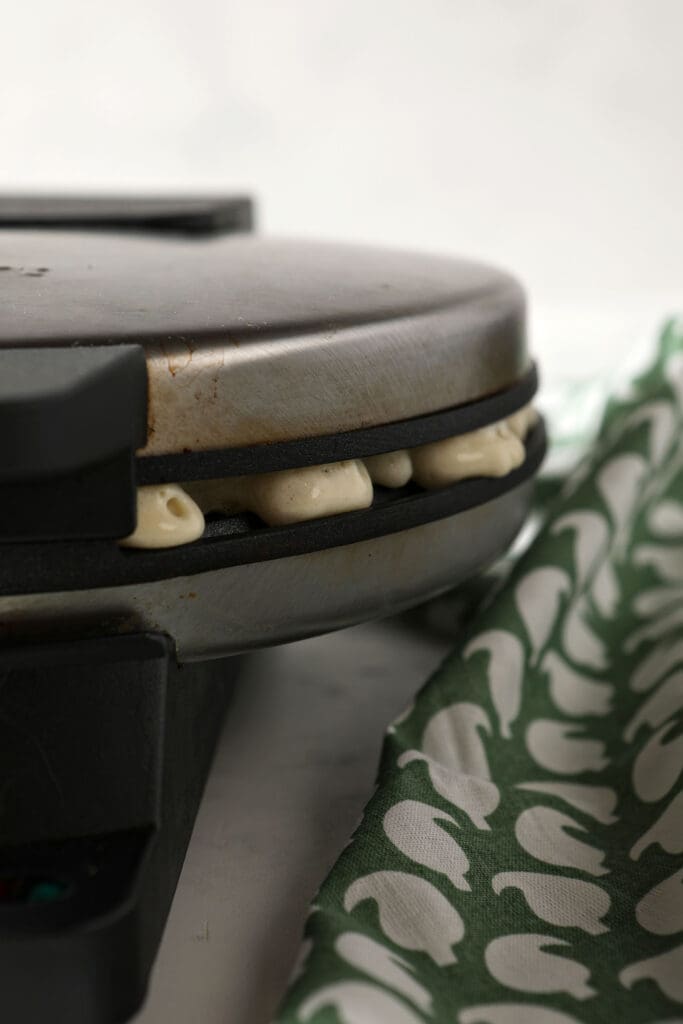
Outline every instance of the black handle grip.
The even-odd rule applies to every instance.
[[[135,524],[134,453],[145,443],[147,428],[147,374],[144,350],[135,345],[57,348],[0,349],[0,540],[21,540],[122,537],[131,532]]]
[[[23,228],[134,231],[184,235],[215,235],[251,231],[255,223],[252,199],[244,196],[75,196],[0,195],[0,228]]]

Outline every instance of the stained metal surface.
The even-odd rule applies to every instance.
[[[350,430],[401,420],[475,400],[513,385],[528,368],[524,328],[524,296],[518,284],[510,276],[488,267],[454,259],[344,245],[270,240],[238,235],[205,240],[37,230],[2,231],[0,347],[140,342],[147,352],[149,380],[148,442],[141,454],[162,454],[283,441]]]
[[[304,437],[291,441],[142,457],[136,459],[136,475],[138,484],[214,479],[219,477],[273,471],[367,456],[410,448],[467,433],[505,418],[532,401],[538,387],[538,376],[535,364],[531,364],[527,372],[510,387],[475,401],[403,420],[332,434]]]
[[[327,550],[148,583],[118,587],[0,598],[0,636],[6,639],[96,634],[144,629],[166,632],[175,639],[181,661],[224,655],[322,633],[400,610],[457,584],[486,566],[509,545],[527,514],[533,483],[528,481],[492,501],[457,515],[398,533]]]

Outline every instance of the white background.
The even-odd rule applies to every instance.
[[[645,295],[664,307],[681,293],[683,205],[683,2],[679,0],[288,0],[139,0],[6,2],[0,46],[0,188],[175,189],[246,189],[258,196],[264,231],[356,239],[464,253],[506,265],[522,277],[537,304],[563,310],[628,307]]]

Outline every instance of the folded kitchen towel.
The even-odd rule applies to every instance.
[[[300,963],[278,1017],[281,1024],[546,1024],[683,1021],[683,330],[672,321],[663,331],[654,364],[607,407],[599,438],[549,509],[541,531],[406,713],[388,729],[376,788],[359,828],[322,886],[310,914]]]

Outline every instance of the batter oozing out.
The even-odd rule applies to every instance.
[[[137,526],[135,532],[120,542],[123,546],[137,548],[165,548],[189,543],[199,538],[204,530],[204,513],[215,511],[232,513],[249,510],[270,526],[286,525],[367,508],[373,503],[373,484],[398,489],[412,480],[425,489],[437,489],[467,478],[504,476],[522,464],[525,458],[524,439],[538,418],[536,411],[528,404],[507,418],[477,430],[410,449],[385,453],[365,458],[267,473],[178,484],[151,485],[138,488]]]

